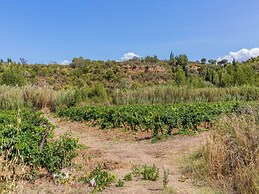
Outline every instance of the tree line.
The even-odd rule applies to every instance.
[[[171,51],[169,60],[161,60],[156,56],[148,56],[144,58],[140,58],[136,57],[127,61],[95,61],[81,57],[75,57],[69,65],[49,64],[51,65],[35,64],[28,65],[27,59],[21,58],[19,63],[14,62],[12,59],[8,58],[7,63],[2,60],[0,62],[0,84],[22,86],[27,84],[36,85],[43,81],[50,85],[54,85],[57,89],[76,87],[90,87],[97,83],[101,83],[106,89],[131,89],[155,85],[173,85],[180,86],[185,85],[193,87],[224,87],[248,85],[258,86],[259,80],[258,76],[259,68],[259,57],[251,59],[245,62],[238,62],[234,60],[231,63],[226,60],[218,61],[211,59],[207,61],[204,57],[198,62],[193,62],[188,59],[187,55],[183,54],[175,56]],[[142,66],[146,67],[153,66],[161,67],[164,71],[158,72],[130,72],[124,68],[126,66],[137,67]]]

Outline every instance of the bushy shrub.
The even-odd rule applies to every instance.
[[[2,79],[2,84],[4,84],[12,86],[22,86],[26,84],[26,80],[25,75],[24,77],[25,72],[23,68],[18,66],[19,65],[11,65],[10,67],[6,67],[8,68],[3,72],[1,77]]]
[[[108,98],[106,90],[103,85],[102,83],[98,82],[97,82],[94,87],[93,87],[89,93],[88,97],[94,101],[92,102],[100,103],[104,103],[108,101]]]
[[[71,137],[67,134],[55,140],[51,137],[53,136],[53,131],[50,123],[43,117],[41,112],[36,112],[29,110],[24,110],[20,112],[14,111],[0,111],[0,117],[1,115],[0,124],[0,155],[4,156],[4,159],[7,164],[12,161],[15,161],[16,164],[24,164],[32,168],[39,168],[37,167],[45,168],[49,172],[53,172],[58,171],[65,167],[71,165],[72,160],[76,155],[76,148],[79,148],[78,140]],[[45,132],[46,134],[46,140],[43,144],[42,143]],[[40,147],[41,143],[44,146]],[[48,128],[48,134],[46,132]]]
[[[159,170],[154,163],[153,166],[150,166],[144,165],[143,171],[142,175],[143,173],[143,179],[146,180],[156,181],[159,177]]]
[[[93,181],[94,191],[101,191],[105,189],[107,187],[113,182],[115,181],[115,176],[112,175],[106,171],[102,169],[98,166],[92,171],[88,177],[84,179],[84,182],[88,185],[91,180]]]
[[[131,181],[133,178],[133,174],[131,173],[129,173],[125,175],[124,178],[125,181]]]
[[[140,177],[144,179],[145,180],[156,181],[159,177],[159,167],[158,169],[154,163],[152,166],[145,165],[141,166],[140,165],[136,165],[132,167],[132,175],[134,175],[136,177]]]

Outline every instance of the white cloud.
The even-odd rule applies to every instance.
[[[64,60],[59,63],[62,65],[67,65],[71,63],[71,61],[65,60]]]
[[[254,48],[249,50],[249,49],[244,48],[236,52],[231,52],[227,55],[223,57],[219,57],[218,60],[219,61],[223,59],[226,59],[231,62],[234,58],[237,61],[245,61],[253,57],[255,57],[259,56],[259,48]]]
[[[132,52],[131,52],[124,54],[122,58],[120,59],[125,60],[129,60],[135,58],[133,57],[138,57],[139,59],[140,56]]]

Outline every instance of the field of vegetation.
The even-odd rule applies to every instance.
[[[141,130],[142,131],[152,131],[153,135],[154,136],[166,134],[170,135],[175,128],[180,133],[188,133],[191,131],[197,131],[198,126],[205,122],[206,127],[208,125],[222,114],[232,112],[238,109],[239,105],[237,102],[221,102],[219,103],[206,103],[184,104],[149,105],[140,105],[118,106],[90,106],[79,108],[75,107],[60,110],[57,114],[61,117],[66,117],[74,121],[84,121],[89,122],[95,125],[99,125],[102,129],[107,128],[128,128],[133,131]]]
[[[209,87],[197,88],[191,88],[184,86],[180,87],[170,86],[155,86],[153,87],[148,87],[140,89],[132,90],[117,90],[113,96],[113,104],[119,105],[134,104],[160,104],[177,103],[200,102],[210,102],[233,101],[252,101],[259,100],[259,88],[254,86],[241,86],[237,87],[237,86],[232,87],[220,88]]]
[[[142,59],[138,58],[123,62],[109,61],[92,61],[81,57],[73,59],[71,65],[48,64],[50,65],[15,63],[10,59],[6,62],[0,62],[0,193],[17,192],[17,186],[20,181],[26,181],[27,185],[43,177],[53,180],[53,185],[76,184],[90,185],[90,192],[102,191],[108,187],[121,188],[133,181],[161,181],[161,192],[178,193],[167,187],[173,175],[169,169],[164,169],[163,177],[159,173],[163,159],[157,152],[162,150],[169,160],[176,160],[170,156],[171,143],[176,138],[199,136],[205,132],[209,134],[205,145],[200,143],[196,155],[191,157],[190,165],[185,168],[184,173],[194,182],[198,182],[210,187],[219,188],[222,192],[253,193],[259,193],[258,119],[259,93],[259,57],[251,59],[245,62],[233,62],[209,60],[209,65],[204,59],[200,62],[190,62],[186,55],[175,56],[171,54],[169,60],[160,60],[155,56],[148,56]],[[102,129],[94,132],[102,136],[114,134],[124,131],[126,135],[132,134],[151,135],[154,141],[150,141],[144,138],[145,144],[140,144],[143,156],[149,151],[142,150],[161,139],[161,145],[154,144],[155,148],[154,157],[149,156],[156,164],[146,164],[141,160],[133,164],[125,158],[120,159],[132,167],[128,174],[120,174],[119,179],[108,170],[107,163],[98,151],[108,145],[111,150],[118,144],[108,141],[100,146],[92,145],[99,142],[96,136],[91,145],[91,139],[82,140],[83,144],[79,144],[80,140],[88,136],[95,128]],[[58,127],[59,122],[51,117],[54,115],[66,123],[62,126],[71,125],[70,133],[61,133],[62,129]],[[72,180],[66,178],[67,174],[63,171],[69,167],[77,170]],[[96,150],[85,151],[87,146],[96,146]],[[112,150],[118,161],[122,156],[117,156],[118,150]],[[136,148],[126,143],[120,147]],[[185,182],[185,178],[179,178],[179,182]],[[77,125],[84,126],[81,132]],[[89,151],[98,152],[98,157]],[[56,122],[57,126],[51,123],[50,119]],[[192,183],[184,183],[183,187]],[[119,138],[122,142],[124,137]]]

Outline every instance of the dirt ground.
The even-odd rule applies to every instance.
[[[119,129],[111,130],[99,130],[98,128],[90,127],[83,123],[65,121],[55,117],[46,110],[46,116],[50,122],[56,125],[55,135],[59,136],[69,131],[71,132],[73,137],[79,138],[79,143],[84,144],[88,148],[85,150],[81,150],[75,161],[76,164],[81,165],[81,169],[73,169],[71,177],[78,177],[83,176],[97,165],[101,163],[104,168],[108,170],[118,178],[123,179],[124,175],[130,172],[133,165],[151,165],[155,164],[160,170],[160,177],[158,181],[133,180],[125,183],[125,186],[120,188],[113,185],[102,192],[109,194],[141,194],[164,193],[177,193],[182,194],[205,193],[211,193],[210,188],[203,188],[194,186],[188,176],[184,182],[182,179],[181,169],[183,158],[189,155],[200,148],[205,142],[208,132],[204,132],[194,136],[187,136],[179,135],[154,144],[151,143],[151,139],[145,138],[150,136],[147,134],[139,134],[130,132],[126,132]],[[51,178],[38,179],[34,184],[25,184],[25,189],[23,193],[89,193],[93,189],[84,184],[74,180],[64,184],[54,184]],[[163,169],[169,170],[169,177],[168,192],[162,191],[163,183]]]

